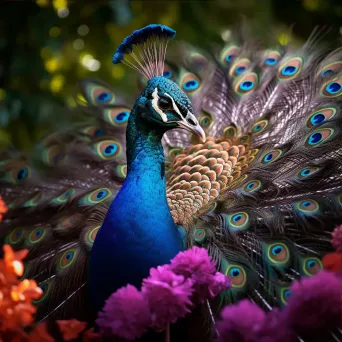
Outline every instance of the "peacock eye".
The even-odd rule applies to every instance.
[[[161,109],[166,110],[170,108],[171,108],[171,102],[169,98],[166,98],[162,97],[164,98],[159,98],[158,103],[158,107]]]

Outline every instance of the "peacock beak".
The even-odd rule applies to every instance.
[[[203,143],[206,141],[206,135],[204,131],[196,119],[192,119],[190,123],[188,120],[184,120],[177,122],[179,128],[185,129],[186,130],[192,133],[198,137],[199,138],[200,138]]]

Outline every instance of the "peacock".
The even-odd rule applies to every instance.
[[[317,28],[302,47],[272,45],[269,49],[246,38],[240,31],[232,35],[224,45],[205,52],[186,43],[174,44],[166,56],[166,48],[177,32],[166,26],[154,23],[134,32],[123,40],[113,57],[113,64],[122,63],[138,71],[137,87],[141,92],[137,99],[96,79],[85,79],[75,89],[77,108],[70,110],[70,122],[43,138],[31,152],[26,154],[13,150],[2,152],[0,165],[1,193],[9,209],[1,224],[0,235],[2,243],[10,244],[15,250],[28,248],[23,278],[35,279],[44,293],[35,303],[38,308],[37,321],[73,318],[90,321],[112,292],[129,283],[139,287],[151,268],[167,263],[180,251],[195,246],[206,248],[220,271],[230,278],[233,286],[210,303],[214,312],[218,312],[222,305],[249,298],[266,310],[285,305],[291,293],[289,286],[295,278],[315,275],[322,267],[322,257],[332,250],[330,232],[342,219],[341,149],[342,81],[342,49],[327,49],[319,46],[323,33]],[[206,306],[199,314],[208,315]]]

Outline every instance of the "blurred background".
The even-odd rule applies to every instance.
[[[165,1],[161,0],[147,1],[109,0],[2,0],[0,6],[0,147],[13,147],[26,150],[58,122],[67,119],[68,113],[64,106],[71,107],[75,106],[72,96],[75,84],[81,79],[89,77],[100,78],[114,86],[119,86],[126,92],[135,92],[136,76],[133,71],[120,65],[113,67],[111,61],[114,51],[123,38],[134,30],[150,23],[161,23],[172,27],[177,30],[177,39],[187,41],[195,45],[209,47],[215,43],[222,43],[229,27],[240,22],[244,16],[254,32],[261,37],[274,39],[281,44],[286,44],[289,39],[299,42],[304,41],[316,25],[333,27],[325,39],[332,40],[342,36],[342,0],[203,0]],[[292,37],[288,36],[288,26],[295,24]]]

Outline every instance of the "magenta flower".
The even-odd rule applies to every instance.
[[[341,282],[339,278],[332,273],[325,271],[321,271],[315,276],[308,278],[304,278],[293,283],[291,287],[292,293],[288,300],[288,304],[284,309],[282,315],[283,317],[297,334],[303,338],[317,337],[326,332],[340,326],[341,322]],[[322,342],[324,339],[320,339]]]
[[[151,324],[151,313],[147,301],[142,294],[133,285],[127,285],[126,287],[122,287],[110,296],[104,305],[103,312],[99,312],[96,322],[99,327],[101,332],[105,335],[112,335],[121,337],[127,340],[134,340],[143,334]]]
[[[219,335],[218,342],[226,342],[230,341],[239,342],[281,342],[285,341],[289,342],[296,341],[296,337],[286,326],[279,316],[277,311],[267,313],[255,304],[248,300],[243,300],[235,305],[227,305],[221,313],[222,321],[219,321],[216,325]]]
[[[152,314],[152,324],[153,328],[160,331],[164,330],[168,323],[175,323],[177,319],[185,316],[190,310],[192,303],[190,299],[193,291],[192,287],[192,283],[190,279],[185,279],[182,275],[177,275],[171,271],[169,265],[166,265],[150,269],[150,276],[146,279],[143,280],[142,291],[149,304]]]
[[[332,238],[331,242],[333,246],[337,252],[342,252],[342,225],[340,225],[336,227],[332,233]]]
[[[216,274],[216,263],[212,261],[206,249],[197,247],[196,246],[183,252],[178,253],[176,257],[171,260],[171,270],[178,274],[191,279],[195,290],[193,301],[194,303],[199,302],[203,302],[205,299],[214,297],[220,293],[224,289],[228,289],[231,284],[227,276]]]
[[[209,287],[210,294],[212,298],[215,297],[223,291],[226,290],[230,289],[231,285],[231,282],[230,278],[223,274],[219,272],[215,272],[217,273],[213,276],[213,281],[211,285]]]

